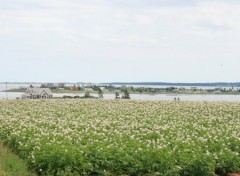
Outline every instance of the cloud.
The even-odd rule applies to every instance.
[[[191,46],[198,42],[201,46],[205,44],[202,40],[203,37],[208,39],[211,43],[215,37],[221,40],[227,40],[234,37],[233,44],[237,41],[240,36],[239,32],[240,28],[239,15],[240,17],[240,5],[238,1],[230,0],[221,0],[217,1],[213,0],[185,0],[181,1],[175,0],[131,0],[127,1],[93,0],[86,1],[80,0],[73,0],[69,1],[65,0],[43,0],[39,1],[25,0],[4,1],[2,8],[5,10],[0,11],[0,35],[5,36],[23,36],[28,33],[41,36],[45,35],[49,36],[53,33],[74,43],[81,44],[84,42],[90,45],[94,42],[104,42],[110,44],[117,44],[141,47],[140,48],[157,46],[169,48],[184,45]]]
[[[17,32],[28,31],[36,32],[41,31],[53,31],[61,33],[72,32],[74,31],[79,32],[83,31],[82,36],[99,39],[103,37],[101,33],[105,33],[98,28],[105,28],[105,32],[109,32],[116,37],[121,37],[118,27],[125,32],[125,35],[132,36],[131,30],[132,28],[137,35],[141,35],[145,29],[145,38],[151,33],[155,33],[158,31],[171,30],[169,31],[184,30],[200,30],[204,31],[205,29],[214,30],[223,29],[239,30],[240,26],[238,18],[240,15],[240,5],[234,1],[225,1],[185,0],[181,1],[173,0],[168,1],[164,0],[140,0],[118,1],[100,0],[80,1],[74,0],[70,1],[64,0],[43,0],[39,1],[25,0],[18,1],[14,0],[11,3],[5,0],[5,10],[0,12],[0,17],[1,21],[0,25],[2,33],[6,33],[8,30]],[[128,8],[135,5],[142,7],[134,10],[129,10]],[[99,36],[91,37],[89,33],[99,33],[102,37]],[[32,9],[32,7],[40,7],[36,9]],[[117,6],[122,3],[122,6]],[[12,8],[17,9],[13,11]]]

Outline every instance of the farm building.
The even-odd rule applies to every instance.
[[[77,91],[78,89],[78,87],[74,84],[75,85],[71,87],[72,92],[73,91]]]
[[[27,89],[25,94],[22,94],[22,99],[49,99],[53,98],[53,95],[49,88],[29,88]]]

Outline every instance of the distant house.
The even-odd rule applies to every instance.
[[[102,86],[98,87],[102,90],[106,90],[106,87]]]
[[[73,91],[77,91],[78,89],[79,88],[75,85],[71,87],[72,92]]]
[[[52,88],[53,87],[57,87],[59,85],[57,84],[51,83],[47,83],[47,87]]]
[[[22,99],[49,99],[53,98],[53,95],[49,88],[29,88],[27,89],[25,94],[22,94]]]
[[[93,91],[93,89],[91,88],[85,88],[84,86],[84,90],[87,91]]]
[[[65,83],[58,83],[58,87],[60,88],[64,88],[65,87]]]
[[[86,91],[93,91],[92,87],[90,86],[85,86],[82,88]]]

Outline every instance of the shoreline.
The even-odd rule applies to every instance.
[[[145,93],[133,92],[129,91],[129,94],[147,95],[153,95],[151,96],[158,95],[240,95],[240,92],[218,93],[205,93],[207,92],[202,93],[196,92],[197,93],[188,92],[190,93],[184,92],[161,92],[153,93],[143,92]],[[52,93],[59,94],[86,94],[84,93],[89,92],[91,94],[98,94],[98,92],[96,91],[75,91],[67,90],[61,91],[63,90],[58,91],[54,91],[53,89]],[[5,91],[7,90],[0,91],[0,92],[17,93],[25,93],[25,90],[19,89],[12,89],[10,90]],[[104,92],[103,90],[103,94],[110,95],[115,94],[115,92],[108,92],[110,91]],[[122,92],[119,92],[119,94],[122,94]]]

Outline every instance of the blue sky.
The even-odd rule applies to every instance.
[[[240,2],[236,0],[132,0],[125,1],[121,0],[40,0],[0,0],[0,81],[27,81],[58,82],[62,81],[75,82],[103,82],[126,81],[195,82],[214,82],[221,81],[234,82],[240,81],[240,19]]]

